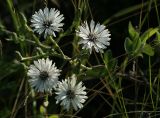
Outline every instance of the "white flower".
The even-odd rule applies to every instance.
[[[110,45],[110,43],[109,42],[111,38],[108,37],[111,35],[108,29],[105,29],[107,28],[103,25],[98,24],[100,23],[94,24],[96,23],[92,20],[91,19],[90,25],[90,27],[86,21],[80,26],[79,26],[77,31],[76,31],[78,36],[81,37],[81,41],[80,39],[79,44],[83,44],[82,50],[83,49],[89,49],[91,55],[92,49],[93,48],[94,48],[96,52],[102,52],[103,54],[103,49],[108,48],[106,47]]]
[[[52,64],[52,61],[47,58],[46,60],[44,59],[39,59],[38,61],[34,61],[34,65],[30,65],[27,75],[31,77],[29,80],[28,80],[31,86],[31,87],[35,88],[36,91],[41,92],[47,92],[51,93],[52,89],[57,85],[58,81],[58,76],[60,75],[60,71],[62,70],[57,69],[57,66],[56,68],[55,64],[56,63]]]
[[[55,31],[58,32],[63,28],[61,28],[63,25],[64,24],[60,22],[64,19],[64,18],[62,14],[60,16],[60,11],[56,10],[55,8],[51,8],[50,11],[47,7],[45,8],[44,8],[43,12],[42,9],[41,9],[33,15],[32,16],[32,20],[31,18],[32,25],[30,26],[34,27],[34,31],[35,31],[40,34],[44,33],[44,35],[45,39],[47,35],[54,35],[52,36],[56,37],[55,32]]]
[[[56,99],[56,104],[60,102],[61,101],[60,105],[62,105],[64,109],[66,109],[68,112],[70,108],[74,108],[74,110],[78,110],[78,108],[82,108],[83,107],[83,103],[85,102],[88,97],[85,95],[87,94],[84,90],[87,88],[84,86],[82,86],[82,82],[80,82],[76,84],[76,79],[78,79],[74,76],[71,76],[73,77],[63,80],[61,81],[63,82],[59,82],[57,87],[56,90],[57,91],[56,94],[57,94]]]

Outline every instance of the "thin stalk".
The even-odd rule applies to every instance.
[[[142,5],[140,4],[124,9],[113,15],[102,23],[104,24],[108,24],[110,22],[115,19],[123,16],[131,13],[140,9],[141,9]],[[147,6],[149,2],[148,1],[143,4],[144,7]]]
[[[50,41],[54,44],[55,50],[57,49],[63,58],[70,58],[68,56],[64,55],[63,51],[61,49],[55,40],[51,37],[49,37]]]
[[[46,8],[48,4],[48,0],[43,0],[44,5]]]
[[[27,57],[21,57],[21,61],[25,61],[34,60],[45,57],[52,56],[58,57],[63,59],[66,60],[70,60],[70,58],[63,58],[60,54],[56,53],[52,52],[54,53],[47,53],[39,55]]]
[[[87,6],[92,19],[94,19],[92,13],[89,3],[89,0],[86,0],[86,4]]]
[[[25,117],[25,118],[29,118],[27,116],[28,109],[28,105],[26,104],[25,104],[25,115],[24,113]],[[27,95],[27,94],[28,90],[27,92],[28,88],[28,84],[29,83],[25,82],[25,95]]]
[[[156,92],[156,96],[155,107],[154,111],[156,112],[158,108],[159,101],[160,95],[159,97],[160,86],[159,88],[160,85],[159,80],[156,76],[155,80],[156,78],[158,82],[157,85],[156,90],[157,88]],[[156,116],[156,113],[155,114]]]
[[[123,114],[126,118],[128,118],[128,115],[126,114],[126,111],[127,111],[125,107],[124,99],[121,100],[121,97],[120,96],[122,96],[123,99],[123,94],[122,91],[120,92],[118,90],[114,81],[113,81],[113,78],[112,75],[110,74],[110,71],[109,72],[108,65],[107,64],[105,64],[106,70],[107,70],[108,74],[107,76],[109,75],[109,78],[113,81],[113,84],[114,84],[115,88],[114,88],[116,92],[116,96],[117,96],[121,108],[120,110],[124,109],[125,112],[122,113],[125,113],[125,114]],[[119,78],[119,88],[121,88],[121,80],[122,80],[122,78]],[[117,104],[118,105],[118,104],[115,98],[112,96],[114,101],[115,101]],[[101,57],[103,59],[104,62],[104,60],[102,54],[100,54],[101,55]],[[121,94],[119,95],[119,93]],[[122,112],[122,111],[121,112]]]
[[[143,6],[143,0],[142,0],[142,4],[140,14],[139,24],[139,28],[141,27],[142,19],[143,8],[144,4]],[[140,33],[140,29],[139,30]]]
[[[114,116],[114,118],[127,118],[125,117],[115,117],[116,116],[123,115],[123,113],[114,113],[116,114],[111,114],[104,117],[102,118],[111,118],[111,115],[113,117]],[[141,113],[141,111],[130,111],[125,113],[127,113],[127,114],[140,113]],[[148,113],[153,113],[155,111],[144,111],[142,112]],[[160,113],[160,111],[155,112],[158,113]],[[151,118],[150,116],[149,118]],[[155,118],[154,116],[153,118]],[[143,116],[143,118],[144,118],[144,117]]]
[[[157,8],[158,4],[157,6],[157,0],[154,0],[155,7],[157,18],[157,20],[160,27],[160,18],[158,10],[158,6]]]
[[[26,30],[30,33],[35,42],[39,47],[47,49],[51,49],[52,48],[41,43],[37,37],[36,37],[31,28],[26,25],[25,26]]]
[[[147,95],[146,90],[145,88],[144,95],[142,104],[141,111],[142,114],[145,108],[145,103],[146,105],[145,101],[148,101],[146,99]],[[142,117],[141,117],[139,118],[144,118]]]
[[[17,105],[20,95],[20,93],[23,87],[25,80],[25,78],[23,78],[20,85],[16,99],[14,103],[14,104],[11,114],[10,118],[15,118],[16,116],[17,110],[16,112],[17,108],[16,110]]]
[[[142,27],[147,19],[149,14],[151,10],[152,0],[150,0],[148,4],[148,7],[147,12],[142,21],[140,27],[139,25],[139,29],[140,31]]]
[[[93,52],[95,56],[97,63],[100,64],[100,62],[94,49]],[[101,57],[103,57],[102,55]]]
[[[124,117],[128,118],[127,109],[126,111],[125,103],[123,97],[124,99],[123,94],[121,89],[120,95],[121,93],[122,99],[121,101],[119,97],[119,102],[121,103],[122,101],[122,104],[121,105],[124,110],[125,111],[123,115],[124,115]],[[128,62],[128,57],[126,57],[122,65],[121,64],[122,72],[123,73],[124,73]],[[120,77],[119,80],[119,87],[121,88],[122,77]]]
[[[138,91],[138,84],[136,80],[134,84],[135,84],[135,96],[134,100],[135,106],[135,111],[137,110],[137,106],[136,102],[137,104]],[[133,77],[136,79],[137,79],[136,74],[137,74],[136,69],[137,71],[137,67],[136,64],[138,63],[137,60],[134,60],[133,63],[133,70],[132,68],[133,73]],[[135,117],[138,117],[136,113],[135,113]]]
[[[154,103],[152,92],[152,77],[151,72],[152,74],[151,67],[151,60],[149,55],[149,64],[148,62],[149,66],[149,79],[150,93],[151,99],[153,110],[155,108]]]
[[[122,110],[123,114],[122,112],[123,117],[128,118],[129,118],[127,112],[127,108],[126,110],[124,99],[122,89],[120,92],[120,97],[121,95],[122,99],[119,97],[118,98],[119,101],[123,110],[125,111],[123,112]],[[121,86],[122,78],[121,76],[119,79],[119,85],[121,89],[122,87]],[[117,95],[119,96],[119,94]],[[121,104],[121,102],[122,102],[122,103]]]
[[[37,104],[36,100],[35,99],[35,93],[33,89],[31,89],[31,95],[33,100],[32,105],[33,112],[33,116],[36,116],[37,112],[36,110]]]

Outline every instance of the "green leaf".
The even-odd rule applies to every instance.
[[[21,25],[24,26],[27,24],[27,20],[24,14],[21,12],[20,14],[19,12],[19,17]]]
[[[155,29],[151,28],[149,29],[142,34],[140,38],[142,41],[142,43],[144,43],[152,36],[156,33],[157,33],[158,29],[159,28],[153,28]]]
[[[106,70],[105,66],[101,66],[103,65],[99,66],[94,66],[92,69],[88,70],[85,72],[88,77],[93,77],[94,78],[99,77],[97,78],[104,76],[106,74]]]
[[[131,40],[137,39],[139,36],[139,34],[136,30],[131,23],[132,22],[129,22],[129,26],[128,27],[129,33]]]
[[[109,70],[110,71],[114,71],[115,68],[117,64],[117,62],[116,58],[113,58],[111,50],[107,50],[104,54],[104,59],[103,60],[105,64],[105,66],[106,64]]]
[[[104,61],[107,66],[109,62],[113,57],[112,56],[112,54],[111,50],[109,50],[105,52],[104,55]]]
[[[141,53],[139,52],[142,45],[142,43],[140,39],[138,37],[137,39],[133,41],[133,53]]]
[[[46,112],[46,108],[41,105],[40,108],[40,113],[43,114]]]
[[[156,39],[159,43],[160,41],[160,34],[157,30],[156,35]]]
[[[48,117],[50,118],[59,118],[59,116],[55,114],[50,116]]]
[[[145,44],[143,48],[142,52],[150,56],[153,56],[154,55],[154,51],[152,47],[148,44]]]
[[[124,43],[124,47],[126,52],[129,53],[133,51],[133,41],[130,40],[130,38],[126,38]]]

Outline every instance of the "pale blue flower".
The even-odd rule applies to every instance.
[[[72,77],[64,80],[61,81],[63,82],[59,82],[56,89],[56,95],[57,93],[56,100],[57,100],[56,103],[62,102],[59,104],[64,107],[63,108],[67,110],[68,112],[72,107],[74,110],[78,110],[78,108],[82,108],[83,107],[83,103],[85,102],[88,97],[85,95],[87,94],[85,90],[86,88],[86,87],[82,85],[82,82],[76,83],[77,78],[76,78],[74,74]]]
[[[51,93],[52,89],[57,85],[58,81],[58,76],[60,75],[60,71],[62,70],[57,69],[56,65],[55,67],[55,62],[53,65],[52,61],[47,58],[48,59],[39,59],[38,61],[34,61],[34,65],[30,65],[27,75],[31,78],[28,80],[31,86],[32,87],[38,92],[43,92],[41,93],[46,92]]]
[[[93,47],[94,48],[96,52],[100,52],[103,53],[103,49],[106,49],[110,44],[110,42],[109,42],[111,38],[109,36],[111,35],[109,31],[104,25],[100,25],[99,23],[95,24],[95,23],[92,19],[89,26],[86,21],[80,26],[79,26],[77,31],[76,31],[78,36],[81,37],[80,42],[79,40],[79,44],[83,44],[82,49],[88,49],[91,55],[92,51]]]
[[[56,8],[51,8],[50,11],[47,7],[45,8],[44,9],[44,10],[41,9],[33,15],[32,16],[31,23],[33,24],[31,25],[34,29],[34,31],[40,34],[41,34],[45,33],[44,34],[45,39],[47,35],[54,35],[52,36],[56,37],[55,32],[60,32],[58,31],[62,30],[62,26],[65,24],[61,23],[62,20],[64,20],[64,18],[62,14],[59,13],[61,12],[55,9]]]

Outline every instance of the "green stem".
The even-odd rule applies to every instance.
[[[15,9],[14,9],[12,0],[7,0],[7,2],[8,8],[12,18],[14,27],[17,32],[18,30],[18,25],[19,27],[18,22],[18,21],[15,11]]]
[[[141,31],[141,29],[147,19],[149,14],[151,10],[152,0],[150,0],[148,4],[148,7],[147,12],[142,21],[140,26],[139,27],[139,31]]]
[[[154,105],[153,97],[152,92],[152,81],[151,68],[151,60],[149,55],[149,79],[150,91],[151,99],[153,110],[155,108]]]
[[[41,43],[37,37],[36,37],[31,28],[26,25],[25,26],[26,30],[27,30],[34,40],[37,45],[43,48],[47,49],[51,49],[52,48]]]
[[[61,49],[55,40],[50,36],[49,38],[52,43],[54,44],[55,50],[57,49],[63,58],[70,58],[68,56],[64,55],[63,51]]]
[[[160,18],[157,5],[157,0],[154,0],[155,7],[157,18],[157,20],[160,27]]]
[[[113,15],[109,18],[103,22],[103,24],[107,24],[111,21],[115,19],[123,16],[133,12],[137,10],[141,9],[142,5],[140,4],[124,9]],[[144,3],[143,6],[147,6],[149,2],[148,1]]]
[[[21,61],[25,61],[34,60],[45,57],[51,56],[55,56],[61,58],[63,57],[61,55],[56,53],[57,52],[52,52],[39,55],[28,57],[22,57],[20,53],[19,52],[15,52],[19,55]],[[70,60],[70,58],[62,58],[65,60]]]

